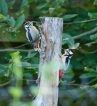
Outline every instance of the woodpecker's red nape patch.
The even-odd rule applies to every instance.
[[[30,21],[26,21],[25,24],[25,25],[30,23]]]
[[[59,70],[59,81],[61,79],[64,73],[63,74],[63,70]]]

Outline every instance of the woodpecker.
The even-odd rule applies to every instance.
[[[73,53],[71,49],[64,49],[64,53],[65,52],[61,57],[60,59],[61,63],[61,66],[59,72],[59,79],[61,79],[63,75],[67,70],[70,63],[70,60],[73,55]]]
[[[24,26],[26,31],[26,36],[28,40],[29,43],[33,46],[35,50],[38,48],[39,48],[39,44],[40,36],[38,29],[34,26],[33,27],[33,22],[31,21],[27,21]]]

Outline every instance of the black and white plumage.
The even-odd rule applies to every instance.
[[[38,29],[34,26],[33,27],[33,22],[31,21],[27,21],[24,26],[26,30],[26,36],[28,40],[29,43],[33,46],[35,47],[33,48],[38,48],[40,36]]]
[[[64,49],[64,53],[65,52],[61,57],[61,68],[63,71],[64,74],[67,70],[69,66],[71,57],[73,56],[73,53],[71,49]]]

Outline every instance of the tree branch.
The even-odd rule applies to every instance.
[[[63,25],[67,25],[76,24],[86,23],[93,22],[97,21],[97,19],[92,19],[90,20],[81,21],[73,22],[64,23]],[[0,23],[6,23],[6,21],[0,21]],[[33,21],[35,23],[42,23],[38,21],[37,21]],[[29,18],[30,19],[26,19],[25,22],[28,20],[31,21],[33,20]],[[16,18],[16,20],[17,20],[17,19]]]
[[[2,84],[0,84],[0,88],[1,87],[5,86],[9,84],[16,79],[14,78],[16,77],[13,78],[7,82],[6,82]],[[23,79],[19,79],[17,80],[22,80],[23,82],[23,80],[27,81],[36,82],[36,80]]]
[[[29,44],[30,43],[26,43],[19,46],[13,48],[19,48]]]
[[[14,49],[11,48],[7,49],[0,49],[0,52],[13,52],[17,51],[24,52],[34,52],[36,50],[32,49],[27,50],[23,49]]]
[[[89,31],[83,33],[75,36],[73,37],[75,40],[81,38],[81,37],[89,35],[97,32],[97,27]]]
[[[97,21],[97,19],[93,19],[91,20],[80,21],[74,22],[64,23],[64,25],[66,25],[77,24],[86,23],[93,22]]]

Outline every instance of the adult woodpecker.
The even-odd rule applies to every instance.
[[[63,75],[67,70],[69,66],[71,57],[73,56],[73,53],[71,49],[64,49],[64,53],[65,52],[61,57],[60,59],[61,63],[61,67],[59,71],[59,79],[61,79]]]
[[[26,36],[28,40],[29,43],[33,46],[35,50],[38,48],[39,48],[39,44],[40,36],[38,29],[34,26],[33,27],[33,22],[31,21],[27,21],[24,26],[26,30]]]

